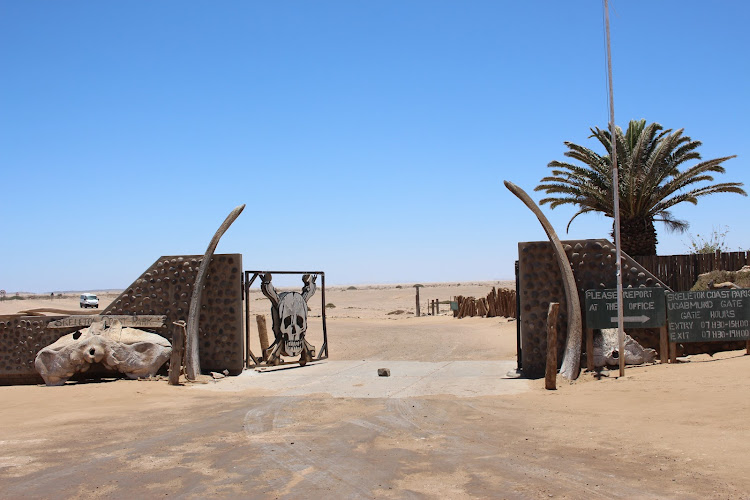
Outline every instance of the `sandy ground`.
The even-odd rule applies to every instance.
[[[586,373],[574,384],[559,379],[557,391],[545,391],[541,380],[516,381],[499,374],[476,379],[493,390],[520,383],[511,393],[468,397],[451,390],[451,380],[428,371],[418,376],[430,388],[419,394],[395,392],[363,396],[369,385],[405,383],[401,372],[426,366],[463,367],[512,366],[515,354],[516,323],[502,318],[453,319],[447,312],[435,317],[414,317],[414,289],[404,285],[327,289],[329,346],[330,359],[317,365],[258,375],[252,372],[213,383],[169,387],[165,381],[113,381],[71,384],[61,387],[26,386],[0,387],[0,498],[132,498],[136,497],[367,498],[750,498],[750,397],[750,358],[741,351],[692,357],[688,363],[632,367],[619,379],[616,370],[599,378]],[[420,291],[424,308],[428,299],[449,300],[454,294],[484,296],[496,283],[427,286]],[[368,370],[379,365],[392,367],[392,377],[320,375],[325,369]],[[24,308],[50,307],[48,299],[0,302],[0,315]],[[320,302],[311,311],[311,340],[320,345]],[[55,308],[78,308],[76,298],[55,300]],[[252,313],[264,313],[268,303],[257,301]]]

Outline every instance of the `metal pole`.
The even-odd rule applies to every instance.
[[[322,312],[322,325],[324,341],[323,345],[320,350],[318,354],[318,359],[321,359],[325,352],[325,357],[328,358],[327,330],[326,325],[326,313],[325,290],[325,273],[323,272],[318,273],[321,277],[321,288]]]
[[[253,274],[252,278],[248,279],[250,271],[245,271],[244,289],[245,307],[245,321],[247,349],[248,358],[246,361],[246,366],[250,368],[250,358],[255,363],[254,366],[258,366],[260,364],[260,360],[254,356],[251,349],[251,345],[250,341],[251,337],[250,320],[250,306],[249,304],[250,298],[249,294],[250,288],[258,276],[258,272]],[[264,355],[261,349],[261,357]]]
[[[244,336],[246,344],[245,347],[245,367],[250,367],[250,355],[251,349],[250,344],[249,307],[249,289],[247,272],[241,274],[242,278],[242,283],[244,306],[245,311],[244,320]]]
[[[616,253],[616,267],[617,289],[619,358],[620,377],[624,376],[625,364],[624,341],[623,298],[623,293],[621,261],[620,217],[619,204],[619,183],[616,146],[616,135],[614,115],[613,87],[611,53],[610,30],[608,0],[604,0],[607,59],[608,82],[609,88],[609,104],[612,166],[614,209],[614,226]]]

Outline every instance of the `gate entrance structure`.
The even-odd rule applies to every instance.
[[[561,305],[557,321],[558,343],[558,361],[562,358],[568,333],[567,296],[562,285],[563,279],[552,245],[549,241],[518,242],[519,256],[517,285],[518,289],[519,324],[521,341],[521,365],[524,376],[531,378],[544,377],[547,347],[547,313],[550,302],[557,302]],[[616,287],[615,276],[616,251],[613,244],[606,239],[562,240],[564,256],[570,264],[575,282],[573,292],[581,305],[585,304],[586,291],[604,291]],[[665,292],[671,291],[666,285],[630,257],[622,253],[623,284],[626,290],[641,290],[653,287],[663,288]],[[661,350],[659,330],[628,327],[628,334],[644,347]],[[588,351],[593,352],[593,346],[587,346]],[[581,310],[582,317],[586,316],[585,311]]]
[[[321,271],[267,271],[253,270],[244,272],[243,292],[245,303],[245,323],[248,367],[269,366],[297,363],[303,366],[310,361],[315,361],[328,358],[325,292],[325,273]],[[264,313],[270,309],[272,321],[271,327],[274,334],[273,343],[269,346],[265,314],[256,316],[260,349],[258,356],[252,351],[251,346],[251,287],[260,276],[260,290],[265,297],[257,297],[257,300],[268,299],[264,306]],[[308,311],[311,310],[308,302],[315,294],[318,276],[320,280],[322,343],[316,357],[316,350],[306,337],[308,330]],[[278,292],[272,283],[272,275],[298,275],[302,277],[303,286],[300,292],[292,291]],[[290,357],[299,356],[299,360],[285,361],[282,356]]]

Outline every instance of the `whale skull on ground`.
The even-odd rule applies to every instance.
[[[106,328],[103,322],[95,322],[89,327],[62,337],[52,344],[40,350],[35,357],[35,367],[47,385],[62,385],[76,373],[87,371],[93,363],[101,363],[105,368],[122,373],[132,379],[153,376],[171,355],[171,345],[168,340],[156,334],[133,328],[124,328],[119,321],[115,320]]]
[[[610,329],[601,329],[599,334],[594,335],[594,365],[597,367],[612,366],[619,366],[619,350],[618,329],[614,328]],[[655,362],[657,353],[654,349],[645,348],[629,335],[626,334],[624,339],[625,353],[625,365],[636,365]]]

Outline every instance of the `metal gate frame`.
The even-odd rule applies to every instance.
[[[250,349],[250,317],[249,296],[250,288],[259,275],[263,274],[292,275],[303,275],[308,274],[313,275],[317,275],[321,277],[320,293],[321,297],[321,312],[323,335],[323,344],[320,349],[318,356],[311,361],[327,359],[329,355],[328,350],[326,319],[325,294],[325,273],[322,271],[269,271],[252,270],[248,271],[244,271],[243,280],[243,298],[245,302],[245,336],[247,344],[247,349],[248,359],[245,361],[248,367],[268,366],[263,359],[263,353],[257,358]],[[299,361],[281,361],[278,365],[293,364],[297,364]]]

